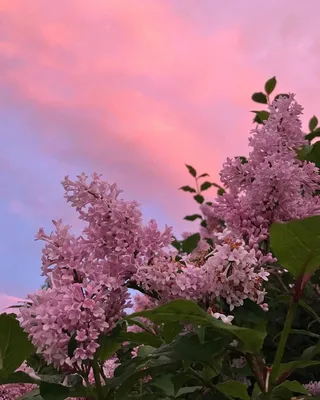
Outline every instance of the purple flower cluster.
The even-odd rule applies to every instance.
[[[305,135],[302,131],[300,117],[303,108],[295,102],[293,94],[287,98],[281,97],[269,107],[270,116],[264,125],[253,130],[249,143],[253,147],[248,159],[244,161],[239,158],[234,160],[228,159],[221,172],[221,180],[228,190],[223,196],[219,196],[214,202],[211,209],[211,213],[206,209],[206,213],[210,215],[211,219],[218,218],[224,220],[227,226],[237,238],[243,238],[249,247],[258,250],[259,244],[268,237],[270,225],[275,221],[285,221],[302,218],[312,215],[319,214],[320,208],[319,197],[313,195],[320,182],[319,170],[313,163],[299,161],[296,152],[306,145]],[[258,256],[259,260],[263,263],[264,257]]]
[[[91,181],[87,181],[88,177],[83,174],[74,182],[67,178],[63,181],[66,199],[76,210],[85,224],[82,234],[77,237],[69,233],[69,226],[63,226],[62,221],[54,222],[56,230],[48,236],[41,228],[36,238],[46,242],[42,258],[42,270],[49,287],[29,296],[32,304],[22,308],[20,317],[21,325],[29,335],[37,350],[43,354],[47,362],[59,368],[65,365],[80,364],[82,360],[91,359],[99,346],[98,338],[101,333],[108,334],[114,327],[117,321],[124,316],[125,309],[131,306],[129,294],[126,283],[138,269],[163,252],[162,248],[167,247],[171,241],[171,229],[167,228],[162,234],[153,220],[146,226],[142,224],[141,213],[136,202],[128,202],[118,198],[120,192],[116,185],[110,185],[94,174]],[[72,356],[68,357],[68,344],[71,338],[75,339],[77,346]]]
[[[225,237],[223,244],[216,245],[215,249],[211,257],[209,257],[203,268],[207,285],[206,290],[209,293],[216,299],[223,298],[230,306],[230,311],[235,307],[243,305],[245,299],[250,299],[261,305],[263,309],[267,310],[267,304],[263,303],[264,299],[266,293],[262,287],[262,282],[268,280],[269,273],[262,268],[258,266],[255,249],[247,250],[244,242],[240,240],[233,240]]]
[[[5,385],[0,385],[0,400],[17,400],[21,398],[22,396],[27,394],[27,393],[32,391],[37,386],[30,384],[3,384]]]
[[[305,388],[309,391],[312,396],[319,396],[320,394],[320,382],[313,381],[315,382],[309,382],[309,383],[304,385]]]
[[[37,388],[37,385],[33,384],[17,383],[13,383],[11,384],[6,384],[0,385],[0,400],[17,400],[21,398],[23,396]],[[33,378],[39,378],[35,373],[33,369],[27,366],[25,362],[16,370],[18,371],[22,371],[29,375]]]
[[[175,261],[175,253],[171,253],[158,258],[154,258],[150,264],[139,267],[133,278],[145,290],[149,292],[156,292],[158,296],[158,300],[162,302],[177,298],[184,298],[198,300],[203,294],[206,283],[203,274],[203,270],[190,263],[188,264]]]

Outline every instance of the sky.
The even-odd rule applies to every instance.
[[[197,211],[197,207],[186,194],[178,190],[180,186],[193,183],[183,164],[191,164],[200,172],[208,172],[215,181],[219,181],[219,171],[226,157],[248,154],[247,140],[252,124],[252,115],[249,111],[257,108],[250,99],[253,92],[262,90],[265,80],[275,75],[279,82],[277,92],[293,92],[305,109],[304,126],[313,114],[320,116],[320,51],[319,0],[268,0],[243,0],[233,1],[199,0],[65,0],[60,3],[44,0],[0,0],[0,223],[0,310],[40,287],[44,280],[40,275],[42,244],[33,240],[39,226],[51,231],[51,220],[62,218],[77,230],[79,226],[75,214],[65,202],[60,182],[66,174],[73,177],[82,172],[99,172],[111,183],[116,182],[124,191],[123,197],[140,202],[145,220],[156,218],[160,226],[172,225],[177,233],[197,229],[189,222],[183,222],[183,216]],[[208,200],[216,193],[211,190]]]

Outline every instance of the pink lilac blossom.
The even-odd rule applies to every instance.
[[[143,225],[140,211],[136,202],[128,202],[119,198],[120,191],[116,185],[110,185],[94,173],[90,182],[86,175],[82,173],[75,182],[66,177],[62,183],[65,189],[65,197],[77,211],[80,219],[84,221],[85,226],[81,235],[77,236],[70,233],[70,227],[63,225],[62,221],[53,221],[56,230],[48,236],[41,228],[36,238],[46,242],[42,258],[42,270],[47,279],[48,287],[28,297],[33,303],[22,308],[20,317],[21,325],[26,331],[39,352],[42,352],[47,362],[54,364],[57,368],[79,364],[84,360],[91,359],[99,346],[97,339],[101,333],[108,334],[114,327],[116,322],[124,316],[125,309],[131,306],[126,283],[139,268],[157,257],[162,257],[163,251],[171,242],[171,228],[166,227],[164,232],[160,232],[155,221],[151,220],[147,225]],[[68,357],[68,343],[73,336],[77,345],[72,357]]]
[[[238,369],[243,368],[246,364],[246,359],[243,357],[238,357],[240,358],[236,358],[232,360],[231,365],[232,368],[236,368]]]
[[[76,283],[71,285],[53,289],[41,290],[29,297],[32,302],[31,306],[22,308],[20,318],[22,328],[27,332],[38,351],[42,353],[48,363],[52,364],[59,369],[66,363],[70,365],[78,363],[85,359],[91,359],[99,346],[97,340],[101,333],[109,333],[115,326],[117,320],[125,315],[124,310],[128,304],[129,293],[123,288],[110,289],[100,284],[90,283],[86,286]],[[68,344],[72,336],[78,342],[73,357],[68,358]]]
[[[320,394],[320,382],[312,381],[314,382],[309,382],[309,383],[304,385],[305,388],[309,391],[312,396],[319,396]]]
[[[71,283],[75,280],[81,281],[84,279],[96,281],[97,276],[115,277],[124,281],[129,278],[136,269],[138,265],[146,263],[149,259],[160,254],[163,248],[170,244],[172,235],[171,228],[166,227],[163,233],[159,231],[156,222],[152,219],[145,227],[142,223],[141,213],[136,202],[130,202],[117,198],[121,192],[116,185],[110,185],[102,180],[99,175],[93,173],[91,182],[87,182],[87,176],[83,174],[78,176],[78,180],[74,182],[67,177],[62,183],[66,191],[65,197],[78,212],[80,217],[86,224],[81,235],[77,237],[69,233],[70,226],[63,226],[62,221],[54,222],[57,231],[47,236],[41,228],[36,238],[46,241],[43,251],[42,264],[43,275],[50,276],[55,285],[61,285]]]
[[[0,400],[17,400],[19,399],[36,388],[36,385],[28,384],[3,384],[5,385],[0,385]]]
[[[224,315],[226,314],[218,313],[211,313],[211,314],[214,318],[219,319],[224,323],[230,325],[231,325],[234,318],[235,317],[230,315],[228,316]]]
[[[165,302],[172,299],[179,298],[183,298],[197,300],[203,295],[206,283],[204,277],[202,268],[189,264],[175,261],[175,255],[169,255],[158,258],[154,258],[151,264],[139,268],[133,278],[143,289],[149,292],[156,293],[157,300],[161,302]]]
[[[248,247],[258,249],[259,243],[263,241],[268,237],[270,225],[275,221],[286,221],[305,217],[319,213],[320,209],[319,196],[312,196],[319,186],[320,180],[319,170],[313,163],[299,161],[295,151],[301,149],[307,142],[301,128],[300,116],[302,112],[302,107],[296,103],[294,97],[291,93],[288,98],[281,97],[269,107],[270,115],[264,125],[253,130],[249,143],[252,147],[247,162],[243,163],[239,158],[234,160],[228,159],[221,172],[221,180],[228,190],[223,196],[219,196],[212,204],[212,213],[206,211],[210,216],[224,220],[227,226],[236,237],[241,237],[245,240]],[[261,263],[266,261],[261,256],[257,258]]]
[[[191,299],[200,303],[207,303],[211,308],[216,299],[224,299],[230,307],[231,312],[236,307],[243,305],[244,300],[248,298],[256,302],[265,310],[269,309],[264,299],[266,293],[262,286],[263,281],[267,281],[269,273],[262,268],[257,260],[262,251],[253,249],[248,249],[244,241],[234,239],[230,231],[226,228],[224,231],[216,234],[216,246],[210,254],[202,255],[203,259],[201,265],[196,264],[196,260],[191,259],[192,255],[183,258],[183,262],[175,262],[175,255],[153,259],[152,264],[139,268],[133,278],[146,292],[156,293],[158,302],[165,302],[172,299],[179,298]],[[227,317],[223,316],[225,320],[227,323]],[[269,255],[268,260],[273,260]]]
[[[37,388],[37,385],[33,384],[25,384],[15,383],[13,384],[8,384],[0,385],[0,400],[16,400]],[[28,365],[24,362],[17,370],[18,371],[22,371],[31,376],[32,378],[39,379],[39,378],[35,373],[33,369],[27,366]]]
[[[212,239],[212,235],[217,232],[221,231],[222,229],[221,221],[216,216],[213,209],[209,204],[204,203],[200,205],[200,210],[205,218],[206,226],[207,227],[200,226],[199,232],[202,240],[205,239]]]
[[[229,305],[231,311],[236,307],[243,305],[244,300],[248,298],[256,302],[267,310],[267,305],[263,302],[266,293],[262,287],[262,282],[268,280],[269,273],[265,271],[261,266],[259,268],[255,249],[246,250],[244,241],[225,238],[223,244],[217,245],[211,255],[202,269],[206,275],[207,289],[208,293],[212,293],[215,298],[224,298]]]
[[[136,312],[142,311],[153,308],[155,305],[153,299],[145,295],[140,293],[136,293],[133,297],[133,311]]]

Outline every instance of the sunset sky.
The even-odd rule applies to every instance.
[[[182,185],[192,183],[183,163],[194,165],[201,172],[209,172],[215,181],[226,156],[244,155],[248,152],[247,138],[252,125],[252,115],[249,111],[257,108],[250,99],[252,92],[261,90],[265,81],[276,74],[279,84],[276,92],[294,92],[305,109],[305,123],[314,114],[320,116],[320,55],[319,0],[268,0],[66,0],[59,2],[43,0],[0,0],[0,116],[1,120],[0,173],[0,260],[0,310],[26,294],[40,287],[41,243],[34,242],[34,235],[41,225],[50,233],[52,220],[61,217],[78,228],[75,214],[64,201],[60,183],[64,176],[95,172],[102,173],[108,182],[116,182],[124,191],[125,199],[136,199],[141,203],[145,219],[156,218],[162,227],[165,223],[175,226],[175,232],[194,229],[191,223],[181,222],[184,215],[198,210],[187,195],[176,190]]]

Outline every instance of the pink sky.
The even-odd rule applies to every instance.
[[[211,0],[66,0],[60,3],[44,0],[0,0],[0,114],[5,120],[1,135],[4,143],[0,151],[1,217],[12,226],[12,234],[5,235],[0,255],[5,262],[2,273],[4,285],[0,287],[0,309],[6,295],[22,296],[39,286],[40,247],[34,247],[31,232],[61,215],[71,220],[75,219],[63,204],[59,183],[65,174],[97,171],[124,189],[126,198],[136,199],[142,204],[145,217],[155,217],[162,223],[174,224],[178,233],[187,226],[180,222],[184,215],[196,210],[192,202],[176,188],[190,182],[183,163],[193,164],[200,172],[209,172],[215,180],[225,157],[247,154],[247,139],[252,117],[249,111],[256,108],[249,99],[254,91],[261,90],[266,79],[274,75],[278,78],[280,92],[289,91],[297,93],[297,98],[305,107],[307,120],[319,110],[320,39],[318,18],[320,1],[258,0],[221,1]],[[19,230],[19,248],[27,258],[23,266],[12,257],[17,241],[15,233]],[[20,281],[14,281],[13,275],[19,276],[19,271],[25,271]]]

